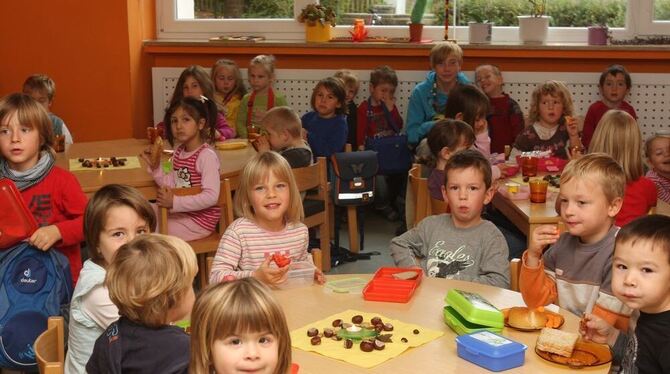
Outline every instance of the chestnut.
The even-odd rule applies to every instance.
[[[384,330],[384,326],[380,324],[376,324],[378,325],[375,325],[375,331],[378,333],[382,332]]]
[[[377,350],[382,350],[385,348],[385,344],[383,341],[376,339],[375,338],[374,345],[374,349]]]
[[[334,319],[332,323],[332,327],[342,327],[342,320],[340,319]]]
[[[359,324],[363,322],[363,317],[360,315],[356,315],[351,318],[353,319],[351,319],[354,324]]]
[[[383,323],[380,317],[373,317],[370,322],[371,322],[372,325],[384,324]]]
[[[421,332],[417,329],[414,329],[413,332],[416,336],[417,335]]]
[[[323,336],[327,338],[329,338],[333,336],[334,335],[334,331],[330,328],[324,328],[323,332]]]
[[[80,162],[80,163],[85,161],[85,159],[84,158],[80,158],[79,157],[78,162]]]
[[[360,349],[365,352],[372,352],[374,349],[374,343],[370,341],[366,340],[362,340],[360,344]]]
[[[391,323],[385,323],[383,326],[383,330],[386,331],[393,331],[394,327]]]
[[[313,336],[310,341],[311,344],[314,345],[320,345],[321,343],[321,337],[317,336]]]
[[[351,349],[353,346],[353,341],[350,339],[346,339],[344,342],[344,348],[349,349]]]
[[[408,339],[404,337],[402,337],[401,340],[401,342],[406,343],[408,342]]]
[[[318,329],[312,327],[307,330],[307,336],[309,337],[313,337],[318,335],[319,333]]]

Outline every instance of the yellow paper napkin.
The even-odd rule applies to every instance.
[[[106,168],[100,168],[92,167],[90,168],[82,166],[78,159],[69,159],[69,171],[89,171],[112,170],[120,170],[129,169],[140,168],[141,166],[138,156],[118,156],[115,158],[125,158],[126,160],[124,166],[110,166]],[[94,158],[86,158],[89,159],[96,159]]]
[[[407,323],[397,320],[388,318],[380,314],[363,312],[355,310],[347,310],[332,315],[316,322],[310,323],[291,332],[291,338],[292,346],[302,350],[315,352],[331,358],[337,359],[365,368],[371,368],[399,355],[411,347],[417,347],[438,338],[444,334],[440,331],[431,330],[421,326]],[[386,343],[385,349],[380,351],[364,352],[360,349],[359,341],[355,341],[351,349],[344,348],[344,340],[338,341],[323,337],[320,345],[311,345],[311,338],[307,336],[307,330],[312,327],[317,328],[321,334],[324,328],[332,328],[332,320],[341,319],[345,322],[351,322],[351,318],[356,315],[361,315],[365,321],[369,322],[374,317],[380,317],[384,323],[393,323],[394,331],[384,332],[380,334],[392,334],[392,343]],[[400,342],[403,337],[407,338],[407,343]],[[414,329],[419,330],[419,334],[412,333]]]

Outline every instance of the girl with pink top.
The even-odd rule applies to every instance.
[[[168,225],[168,234],[176,236],[186,241],[201,239],[209,235],[214,231],[220,216],[220,209],[217,205],[220,189],[219,159],[216,153],[209,144],[215,136],[215,130],[208,118],[212,112],[217,110],[214,102],[204,97],[198,99],[191,97],[184,97],[169,108],[165,116],[165,122],[170,124],[166,129],[166,137],[171,145],[178,143],[172,158],[172,171],[165,173],[159,160],[154,162],[145,152],[141,156],[148,164],[155,181],[160,187],[157,197],[157,206],[169,208]],[[187,196],[174,196],[171,188],[202,186],[200,194]]]
[[[214,283],[252,276],[267,284],[275,285],[283,283],[286,279],[289,266],[277,267],[270,263],[274,254],[289,257],[293,261],[313,261],[307,250],[308,244],[308,229],[302,222],[304,215],[301,197],[288,161],[276,152],[269,151],[258,154],[248,162],[242,172],[238,191],[235,195],[234,206],[237,215],[243,217],[234,221],[224,232],[212,264],[209,282]],[[324,282],[323,274],[317,269],[315,279],[319,284]]]

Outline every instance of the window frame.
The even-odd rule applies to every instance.
[[[259,35],[271,40],[300,42],[304,40],[304,26],[293,19],[274,19],[176,20],[178,2],[183,6],[193,4],[193,0],[162,0],[156,2],[157,32],[157,39],[179,39],[184,40],[205,39],[222,35],[247,34]],[[648,35],[664,33],[670,33],[670,21],[652,21],[654,0],[627,0],[626,28],[611,28],[612,35],[615,39],[630,38],[640,35]],[[550,27],[546,43],[587,43],[587,27]],[[518,27],[508,26],[493,26],[493,43],[518,43]],[[368,26],[369,36],[407,37],[408,31],[407,26]],[[449,38],[464,42],[468,41],[468,26],[449,26]],[[434,40],[444,40],[444,26],[425,26],[424,31],[424,38]],[[334,28],[332,35],[336,37],[349,36],[350,25],[339,25]],[[294,18],[304,6],[314,0],[294,0]]]

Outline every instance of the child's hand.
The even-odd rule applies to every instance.
[[[528,249],[528,256],[527,258],[529,266],[537,266],[537,263],[542,256],[544,248],[549,245],[554,244],[558,239],[560,235],[559,232],[558,227],[554,225],[541,225],[532,231]]]
[[[599,317],[589,313],[585,313],[579,325],[579,332],[584,340],[591,341],[596,343],[613,345],[618,335],[618,330]]]
[[[271,150],[270,144],[266,136],[261,136],[254,140],[252,144],[257,151],[258,153],[265,152]]]
[[[393,110],[395,107],[395,98],[391,97],[383,97],[382,100],[389,111],[393,111]]]
[[[58,228],[54,225],[39,227],[31,236],[28,241],[33,246],[41,250],[45,251],[49,249],[57,242],[62,239],[61,233]]]
[[[572,146],[567,149],[568,159],[571,160],[580,158],[584,155],[583,154],[584,149],[582,147],[578,146]]]
[[[158,206],[170,209],[171,208],[173,207],[173,202],[174,196],[172,191],[173,190],[169,188],[164,186],[164,187],[159,188],[157,192],[157,197],[156,199]]]
[[[565,116],[565,120],[567,131],[570,137],[578,137],[579,135],[578,121],[573,117],[569,116]]]
[[[276,285],[285,282],[287,278],[288,266],[282,268],[278,268],[270,267],[270,263],[272,260],[272,256],[267,256],[263,262],[258,269],[254,271],[253,276],[259,280],[267,284],[272,285]]]
[[[215,130],[215,139],[218,141],[224,141],[227,139],[218,131],[220,130]]]
[[[322,271],[318,269],[315,269],[314,278],[314,279],[317,283],[317,284],[321,285],[325,283],[325,277]]]

